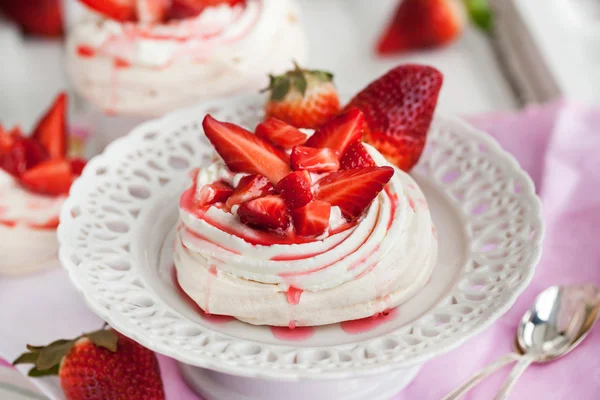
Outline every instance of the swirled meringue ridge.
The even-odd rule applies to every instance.
[[[354,224],[343,223],[337,206],[333,208],[329,232],[313,240],[279,238],[243,225],[235,215],[216,207],[200,212],[188,207],[197,187],[222,179],[232,181],[239,178],[228,170],[224,164],[219,162],[200,170],[193,185],[182,196],[174,259],[180,286],[202,309],[209,313],[228,315],[253,324],[280,326],[314,326],[367,317],[397,306],[409,299],[424,286],[431,275],[437,257],[437,240],[427,204],[421,191],[409,175],[397,169],[385,190],[380,193],[360,220]],[[389,165],[373,147],[367,148],[378,165]]]

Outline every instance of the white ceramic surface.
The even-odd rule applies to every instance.
[[[397,309],[395,316],[373,330],[355,335],[346,334],[338,324],[317,328],[311,338],[300,342],[285,341],[275,338],[268,327],[251,326],[237,321],[215,324],[200,316],[174,290],[168,270],[171,265],[171,236],[178,213],[178,196],[190,181],[186,173],[211,157],[212,150],[202,132],[201,121],[207,112],[218,118],[254,128],[260,117],[263,97],[251,97],[223,102],[214,102],[178,112],[137,127],[131,134],[112,143],[104,153],[90,161],[82,176],[74,185],[62,211],[59,230],[60,258],[73,283],[83,294],[90,308],[116,328],[149,348],[175,358],[184,363],[235,375],[293,381],[303,379],[347,379],[393,371],[414,366],[453,348],[487,327],[508,309],[530,280],[539,257],[543,230],[539,202],[530,179],[511,156],[504,152],[491,138],[458,120],[437,115],[432,125],[426,150],[413,175],[423,190],[431,209],[440,243],[439,260],[430,283],[414,298]]]

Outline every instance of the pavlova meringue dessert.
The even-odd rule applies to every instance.
[[[182,195],[174,258],[178,283],[185,293],[207,313],[233,316],[250,324],[294,327],[322,325],[372,316],[402,304],[418,292],[431,276],[437,258],[437,241],[431,216],[424,195],[410,175],[388,161],[375,147],[362,142],[361,137],[379,138],[378,143],[399,165],[411,167],[419,160],[442,81],[441,74],[433,68],[421,66],[398,67],[360,92],[341,113],[331,107],[330,76],[297,68],[282,77],[274,78],[275,84],[286,87],[272,90],[266,109],[270,116],[256,127],[255,134],[242,127],[206,115],[203,122],[204,132],[220,157],[213,164],[201,166],[194,175],[191,185]],[[296,128],[313,124],[317,115],[332,114],[324,124],[309,134]],[[399,140],[409,143],[395,148],[396,154],[392,154],[392,143]],[[294,120],[294,127],[281,119]],[[277,81],[291,78],[287,85]],[[313,80],[315,73],[322,79]]]
[[[69,30],[67,48],[68,66],[74,87],[81,96],[108,114],[155,116],[201,101],[244,91],[254,91],[267,85],[267,74],[282,72],[291,65],[292,60],[304,61],[307,56],[307,41],[295,0],[80,0],[90,12],[73,23]]]
[[[40,120],[30,137],[24,136],[18,127],[7,132],[0,124],[0,276],[17,275],[32,272],[51,265],[57,265],[58,243],[56,237],[60,210],[74,179],[80,175],[85,164],[84,160],[67,157],[68,140],[65,124],[66,96],[61,94],[47,114]]]

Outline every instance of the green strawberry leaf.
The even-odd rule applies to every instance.
[[[39,356],[39,352],[28,352],[21,354],[18,358],[13,361],[13,365],[22,364],[28,364],[32,363],[34,364],[36,363]]]
[[[491,32],[493,19],[493,15],[488,0],[464,0],[465,5],[469,16],[470,21],[475,25],[482,30],[487,33]]]
[[[28,375],[30,377],[41,377],[45,376],[58,375],[59,371],[59,364],[57,364],[52,367],[48,369],[43,370],[37,369],[39,368],[34,367],[29,370]]]
[[[290,79],[284,76],[280,76],[275,78],[272,83],[271,88],[271,100],[276,101],[282,101],[285,97],[289,91],[291,86]]]
[[[61,341],[54,342],[46,347],[40,351],[36,364],[37,369],[41,370],[45,370],[59,364],[61,360],[68,352],[71,348],[75,342],[74,340],[68,341],[61,340]]]
[[[27,344],[26,346],[28,350],[30,350],[32,352],[39,352],[46,346],[35,346]]]
[[[117,350],[118,336],[115,331],[111,330],[102,330],[94,332],[84,335],[88,338],[97,346],[105,348],[112,352],[116,352]]]
[[[304,96],[306,92],[307,86],[307,82],[303,72],[294,77],[294,85],[297,90]]]

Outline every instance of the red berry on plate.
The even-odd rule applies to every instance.
[[[79,0],[83,3],[97,12],[109,18],[119,21],[134,21],[136,17],[136,0]]]
[[[294,209],[305,205],[313,199],[313,195],[311,189],[311,177],[309,171],[297,171],[291,173],[282,179],[278,184],[277,189],[285,201],[289,209]]]
[[[359,139],[349,146],[344,153],[340,161],[340,169],[349,169],[361,167],[367,167],[376,165],[372,158],[363,144]]]
[[[328,172],[337,170],[340,168],[339,155],[335,150],[328,148],[315,148],[303,146],[295,146],[291,155],[291,162],[293,170],[305,170],[311,172]]]
[[[230,210],[234,206],[256,198],[265,196],[274,193],[275,189],[269,180],[263,176],[257,175],[250,175],[242,178],[236,187],[234,191],[227,200],[226,205]]]
[[[336,88],[333,82],[333,76],[330,72],[303,69],[296,65],[294,69],[278,76],[270,76],[270,83],[266,91],[270,91],[270,97],[265,106],[266,117],[275,117],[298,128],[308,128],[315,129],[319,127],[340,111],[340,104]]]
[[[67,94],[61,93],[55,100],[48,112],[40,119],[32,134],[33,139],[40,143],[46,150],[50,158],[62,158],[66,156],[67,150],[68,138],[66,124],[67,102]]]
[[[296,233],[301,236],[317,236],[323,234],[329,226],[329,221],[331,209],[331,205],[324,201],[315,200],[300,208],[292,210],[291,213]]]
[[[273,195],[257,198],[241,204],[237,211],[240,218],[241,222],[250,226],[257,228],[269,230],[285,230],[289,225],[290,221],[286,205],[284,199],[279,196]]]
[[[378,149],[389,161],[405,171],[409,171],[418,161],[425,145],[427,133],[431,123],[439,94],[443,81],[443,76],[436,68],[420,65],[403,65],[393,69],[383,76],[371,83],[351,100],[347,107],[355,107],[360,109],[364,114],[367,125],[363,136],[363,140]]]
[[[392,177],[394,173],[394,168],[387,166],[382,167],[367,167],[336,171],[329,174],[323,178],[317,183],[315,191],[315,199],[325,201],[334,206],[338,206],[347,220],[353,220],[361,216],[363,212],[371,203]]]
[[[434,48],[448,44],[458,37],[462,31],[465,24],[465,18],[462,4],[455,0],[403,0],[399,5],[394,16],[389,25],[377,44],[377,52],[382,55],[400,53],[408,50]]]
[[[112,330],[103,330],[84,334],[72,340],[58,340],[44,347],[27,345],[29,350],[15,360],[13,364],[34,364],[28,376],[35,377],[58,375],[61,387],[67,400],[110,399],[124,398],[133,399],[164,400],[165,396],[158,362],[154,353],[132,340]]]
[[[198,191],[197,198],[197,205],[200,207],[211,205],[220,202],[224,202],[232,195],[234,190],[232,186],[228,183],[223,181],[218,181],[213,183],[205,185]]]
[[[314,133],[306,142],[304,146],[318,148],[329,148],[335,150],[341,155],[345,152],[346,148],[353,142],[361,138],[365,126],[363,113],[358,108],[352,108],[330,120]]]
[[[204,119],[203,126],[205,134],[232,172],[241,172],[266,176],[274,185],[290,172],[289,157],[281,150],[246,130],[234,124],[218,121],[208,114]]]
[[[262,122],[255,128],[255,135],[269,141],[279,147],[286,149],[290,149],[295,146],[303,144],[307,140],[307,136],[296,128],[276,118],[271,117]]]

